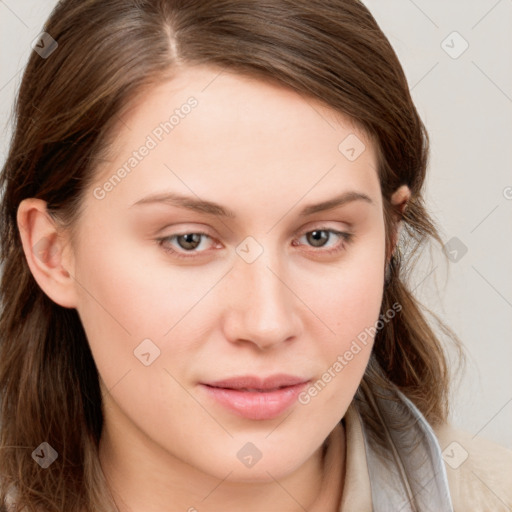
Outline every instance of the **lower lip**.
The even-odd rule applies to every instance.
[[[219,403],[236,414],[243,417],[254,420],[267,420],[277,417],[290,407],[296,401],[299,394],[306,387],[307,382],[287,387],[276,390],[266,392],[244,391],[222,388],[217,388],[202,384],[201,387],[213,398]]]

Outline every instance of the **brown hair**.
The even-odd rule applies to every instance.
[[[80,214],[83,196],[109,146],[110,137],[123,112],[146,88],[169,78],[186,64],[206,64],[285,85],[350,117],[375,143],[379,157],[378,170],[384,202],[388,253],[391,257],[393,223],[401,217],[404,225],[400,245],[407,248],[407,258],[392,254],[382,307],[383,313],[399,303],[402,309],[378,331],[366,380],[376,364],[383,369],[387,384],[396,386],[411,399],[433,425],[447,418],[448,370],[442,345],[405,282],[406,263],[429,239],[442,243],[421,198],[427,165],[428,137],[412,101],[402,68],[390,44],[365,6],[356,0],[65,0],[58,3],[43,29],[59,43],[57,49],[46,58],[32,52],[21,83],[15,109],[15,126],[8,156],[0,178],[4,195],[1,205],[1,255],[2,261],[0,337],[0,452],[1,504],[9,487],[15,486],[19,504],[48,511],[113,511],[97,454],[103,419],[97,370],[76,310],[64,308],[52,302],[36,284],[25,259],[15,218],[21,200],[34,196],[47,202],[49,212],[71,227]],[[30,455],[45,440],[58,452],[58,459],[43,472]],[[413,194],[403,215],[391,207],[390,196],[402,183],[409,186]],[[440,324],[453,340],[459,341],[447,327]]]

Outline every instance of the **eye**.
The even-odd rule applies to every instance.
[[[179,258],[192,258],[203,252],[207,252],[207,248],[202,250],[196,250],[201,246],[204,239],[214,240],[206,233],[202,232],[185,232],[155,239],[159,246],[167,253]],[[327,246],[326,242],[331,241],[334,235],[335,242],[338,241],[333,247],[319,251],[314,251],[324,254],[332,254],[337,253],[345,249],[347,244],[351,242],[354,235],[352,233],[342,232],[333,229],[321,227],[304,233],[301,238],[305,237],[308,243],[313,247],[322,248]],[[295,240],[291,244],[295,246],[299,245]],[[177,245],[171,245],[175,241]]]
[[[194,255],[192,254],[189,256],[180,251],[192,253],[201,253],[206,251],[202,250],[197,251],[196,249],[200,247],[203,239],[202,237],[211,238],[208,234],[201,232],[188,232],[186,233],[176,234],[169,236],[159,238],[156,240],[165,252],[171,253],[178,257],[188,258]],[[178,245],[178,250],[176,250],[170,246],[170,243],[175,240]]]
[[[352,233],[344,232],[328,228],[320,227],[316,229],[305,233],[301,238],[304,237],[311,246],[318,248],[326,247],[327,246],[326,242],[330,242],[334,235],[335,244],[326,250],[319,251],[325,254],[333,254],[341,251],[345,249],[347,244],[351,242],[354,236]],[[293,245],[299,245],[294,242]],[[336,244],[336,238],[338,241]]]

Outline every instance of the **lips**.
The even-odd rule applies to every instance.
[[[265,378],[261,378],[256,376],[243,376],[204,383],[204,384],[212,387],[237,390],[256,391],[265,392],[295,385],[307,382],[308,379],[285,374],[275,374]]]
[[[253,420],[268,420],[278,417],[297,402],[297,397],[306,386],[309,381],[300,377],[280,374],[264,378],[249,376],[237,377],[201,384],[200,387],[208,398],[232,413]]]

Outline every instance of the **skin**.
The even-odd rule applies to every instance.
[[[85,208],[75,227],[77,235],[74,240],[45,213],[45,202],[34,198],[23,200],[18,211],[18,222],[29,267],[42,290],[59,305],[78,309],[98,368],[104,400],[104,426],[99,456],[120,511],[276,511],[295,512],[313,506],[322,482],[321,446],[345,413],[363,377],[373,339],[307,405],[297,403],[272,421],[241,418],[210,399],[198,383],[247,374],[266,376],[283,372],[317,381],[363,330],[378,321],[383,290],[386,255],[382,199],[373,144],[345,117],[314,100],[283,87],[204,66],[183,68],[172,81],[163,83],[141,96],[119,125],[113,158],[97,169],[96,179],[83,199]],[[120,182],[100,200],[93,194],[144,142],[148,134],[193,95],[199,104]],[[132,205],[149,194],[170,191],[214,201],[234,211],[237,218],[223,218],[166,204]],[[298,213],[304,206],[319,203],[349,189],[363,193],[373,202],[359,200],[302,218]],[[339,143],[352,133],[367,147],[353,162],[338,150]],[[148,337],[160,349],[160,355],[146,367],[133,352]],[[250,441],[263,453],[258,463],[248,469],[237,457],[238,451]],[[183,238],[168,239],[165,246],[158,246],[157,237],[205,232],[191,252]],[[332,229],[354,234],[351,243],[328,231],[317,243],[310,233],[316,229]],[[236,250],[248,246],[253,256],[259,244],[263,252],[250,264]],[[404,206],[410,194],[406,186],[398,189],[391,201]],[[37,258],[31,248],[43,239],[47,248]],[[163,249],[169,247],[191,257],[183,259]],[[258,244],[244,246],[246,237],[252,237]],[[329,256],[326,251],[337,246],[341,250]]]

